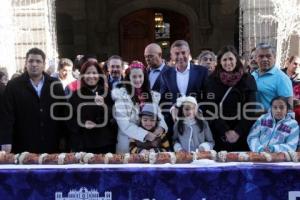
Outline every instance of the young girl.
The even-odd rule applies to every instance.
[[[141,142],[148,141],[153,141],[156,137],[156,136],[168,131],[167,125],[161,112],[159,111],[157,114],[159,119],[158,124],[159,124],[154,132],[151,132],[139,127],[139,114],[143,105],[147,103],[159,104],[161,95],[157,92],[151,91],[149,85],[148,73],[145,67],[141,62],[137,61],[132,61],[128,68],[125,72],[125,77],[124,82],[112,90],[112,97],[115,102],[113,112],[114,119],[116,120],[118,127],[118,132],[116,150],[117,153],[130,153],[130,142],[132,139],[137,140]]]
[[[139,142],[141,141],[135,140],[131,141],[130,146],[130,153],[147,153],[148,151],[157,152],[164,152],[169,150],[169,143],[165,133],[162,134],[157,136],[155,140],[151,141]],[[140,127],[141,127],[146,130],[152,132],[154,132],[158,125],[159,120],[158,115],[158,106],[155,104],[151,103],[147,103],[143,106],[142,110],[139,115],[140,117]]]
[[[258,152],[277,152],[296,151],[297,145],[299,138],[299,129],[297,121],[294,118],[294,113],[289,111],[290,107],[286,98],[281,96],[274,98],[271,102],[271,111],[261,116],[255,123],[251,129],[247,139],[248,144],[251,151]]]
[[[201,151],[205,151],[212,150],[214,146],[214,141],[209,127],[207,122],[197,115],[197,102],[195,98],[190,96],[177,98],[176,106],[179,108],[178,113],[178,120],[174,126],[174,136],[173,134],[174,148],[175,152],[181,151],[185,151],[189,152],[194,151],[197,149]]]

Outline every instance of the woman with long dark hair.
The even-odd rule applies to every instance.
[[[112,97],[115,102],[114,113],[114,117],[118,125],[118,134],[117,153],[128,153],[130,140],[133,139],[141,142],[148,141],[153,141],[157,137],[158,137],[165,132],[167,132],[167,126],[162,115],[160,111],[158,113],[159,121],[159,125],[157,129],[153,132],[148,131],[138,126],[139,122],[139,114],[142,108],[145,103],[153,103],[158,105],[160,98],[160,94],[156,92],[150,90],[148,78],[145,66],[141,62],[137,61],[133,61],[128,68],[125,73],[125,81],[112,91]]]
[[[108,90],[106,76],[96,61],[88,61],[82,65],[80,72],[81,88],[74,92],[70,100],[73,111],[73,115],[70,121],[69,126],[71,134],[70,138],[71,140],[71,147],[72,151],[82,151],[94,153],[115,153],[116,135],[112,129],[111,121],[112,117],[111,111],[113,103],[111,99],[111,95]]]
[[[206,100],[210,105],[205,106],[204,113],[208,121],[215,140],[215,150],[220,150],[237,151],[248,150],[247,140],[247,136],[251,127],[255,119],[255,111],[254,113],[256,98],[256,83],[253,77],[249,74],[244,72],[243,65],[240,60],[236,50],[233,46],[224,46],[219,52],[217,58],[217,65],[215,71],[209,76],[205,86],[206,90]]]

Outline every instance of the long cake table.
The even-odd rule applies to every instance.
[[[207,160],[190,164],[177,164],[173,165],[169,164],[156,165],[146,164],[135,164],[107,165],[103,164],[91,165],[85,164],[63,165],[0,165],[0,199],[10,200],[17,200],[28,199],[37,200],[41,199],[62,200],[111,200],[109,199],[118,200],[187,200],[208,200],[225,199],[259,200],[284,199],[295,200],[300,197],[300,164],[291,162],[279,163],[219,163]]]

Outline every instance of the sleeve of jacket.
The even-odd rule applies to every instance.
[[[158,115],[159,121],[158,126],[164,129],[165,131],[163,132],[168,132],[168,127],[166,123],[163,115],[162,114],[161,110],[159,106],[159,103],[161,98],[161,94],[157,92],[153,91],[151,92],[153,103],[153,105],[154,103],[156,107],[157,105]]]
[[[13,94],[13,85],[9,82],[4,92],[3,99],[3,105],[1,110],[0,111],[0,144],[12,144],[12,140],[13,128],[15,120],[14,105],[15,100]]]
[[[247,142],[251,151],[255,152],[259,152],[263,151],[264,147],[261,143],[259,137],[260,139],[261,129],[261,120],[263,117],[262,115],[254,124],[251,129],[249,134],[247,138]]]
[[[130,113],[132,109],[132,105],[130,103],[123,100],[117,100],[115,101],[114,110],[114,118],[115,118],[119,128],[122,132],[126,134],[129,138],[137,140],[143,142],[145,137],[146,136],[148,132],[142,128],[137,126],[136,124],[130,121],[130,115],[132,114],[127,112],[129,111]]]
[[[207,122],[205,121],[204,120],[204,125],[203,132],[205,137],[203,138],[205,138],[205,142],[202,143],[198,146],[201,147],[206,151],[212,150],[214,147],[215,142],[214,141],[211,131]]]
[[[247,85],[245,90],[243,90],[245,100],[241,106],[242,106],[242,112],[240,113],[241,117],[241,119],[237,125],[234,130],[241,136],[243,135],[247,135],[251,127],[255,121],[255,111],[256,105],[255,107],[256,99],[256,92],[257,90],[256,83],[253,77],[249,75],[247,79],[245,80],[246,84]]]
[[[174,130],[172,138],[173,140],[173,145],[174,143],[173,147],[175,152],[177,152],[183,149],[182,145],[180,143],[179,139],[179,135],[177,125],[178,127],[178,123],[177,121],[174,125],[173,132]]]
[[[69,98],[69,102],[71,106],[72,117],[71,119],[67,121],[67,126],[70,132],[72,133],[77,132],[78,127],[77,118],[77,112],[78,102],[76,93],[73,93],[70,99]]]
[[[168,132],[168,127],[164,119],[164,116],[162,114],[160,108],[158,111],[158,115],[159,121],[158,126],[164,129],[165,131],[163,132]]]
[[[215,120],[210,121],[210,126],[213,126],[214,127],[216,131],[215,134],[218,136],[216,137],[221,137],[225,136],[225,132],[229,130],[230,130],[230,129],[226,122],[223,120],[219,118],[217,119],[213,119]]]
[[[165,73],[166,73],[170,70],[167,70],[162,73],[160,77],[160,92],[161,96],[159,104],[161,109],[162,109],[162,113],[166,116],[168,116],[170,114],[169,111],[173,104],[172,99],[173,101],[173,95],[168,87],[167,81],[166,78]]]
[[[166,95],[169,91],[168,90],[167,84],[165,82],[165,78],[164,73],[162,73],[159,78],[160,78],[160,87],[161,85],[160,90],[161,97],[160,102],[166,102]]]
[[[67,127],[70,135],[69,138],[70,142],[70,146],[73,150],[81,147],[80,134],[80,127],[77,120],[77,109],[80,102],[80,100],[78,96],[77,97],[77,92],[74,92],[69,100],[69,102],[71,105],[72,112],[73,114],[71,119],[66,122]],[[80,121],[83,119],[79,119]],[[80,122],[83,123],[85,122]]]
[[[202,78],[200,82],[199,80],[199,84],[202,86],[199,88],[201,90],[197,92],[200,93],[197,96],[197,102],[201,102],[206,99],[205,88],[206,86],[205,85],[208,78],[208,69],[202,66],[196,66],[200,68],[201,68],[199,76],[203,77]]]
[[[59,106],[59,110],[57,110],[57,114],[54,115],[59,117],[67,119],[69,114],[71,114],[70,111],[71,108],[68,106],[67,97],[65,93],[62,85],[60,81],[56,81],[56,82],[51,83],[54,84],[54,91],[58,97],[59,96],[63,98],[56,100],[64,106]],[[69,137],[69,133],[65,130],[68,130],[66,120],[59,120],[59,123],[60,137],[68,138]],[[60,84],[57,84],[58,83]]]
[[[111,119],[112,117],[112,110],[113,104],[114,104],[112,99],[111,97],[111,93],[109,90],[106,96],[105,95],[104,101],[107,107],[107,113],[108,111],[107,115],[108,113],[108,119]]]
[[[290,133],[285,141],[285,143],[279,144],[269,145],[271,152],[281,152],[296,151],[298,142],[299,140],[299,128],[298,124],[295,120],[291,120],[294,122],[292,123],[291,124],[291,128],[292,128]]]
[[[72,106],[68,103],[66,94],[60,81],[55,81],[50,84],[54,84],[54,91],[56,95],[61,97],[63,98],[56,99],[57,103],[61,103],[61,106],[58,106],[57,114],[53,115],[58,116],[63,120],[57,120],[58,126],[58,134],[60,138],[60,151],[64,152],[68,152],[70,147],[70,133],[68,127],[67,122],[72,118],[71,113]]]
[[[211,76],[206,79],[204,87],[204,96],[205,102],[204,100],[204,105],[201,106],[202,112],[203,110],[203,115],[209,124],[209,125],[214,132],[215,136],[219,138],[224,136],[225,132],[229,130],[229,127],[226,122],[219,117],[219,108],[215,102],[215,95],[217,92],[216,90],[218,86],[212,76]]]

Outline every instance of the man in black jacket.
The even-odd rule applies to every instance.
[[[114,55],[110,57],[107,62],[108,75],[107,79],[108,79],[109,90],[111,90],[113,89],[119,84],[123,81],[123,76],[124,70],[123,61],[121,57],[117,55]]]
[[[45,66],[45,55],[43,51],[37,48],[33,48],[27,51],[25,65],[26,71],[21,76],[10,81],[7,85],[4,95],[4,108],[0,116],[0,142],[2,149],[9,152],[11,150],[15,153],[26,151],[37,153],[53,153],[59,151],[59,141],[62,135],[63,127],[63,122],[57,119],[62,117],[63,111],[62,106],[56,105],[65,102],[64,92],[61,83],[56,79],[51,77],[44,72]]]

